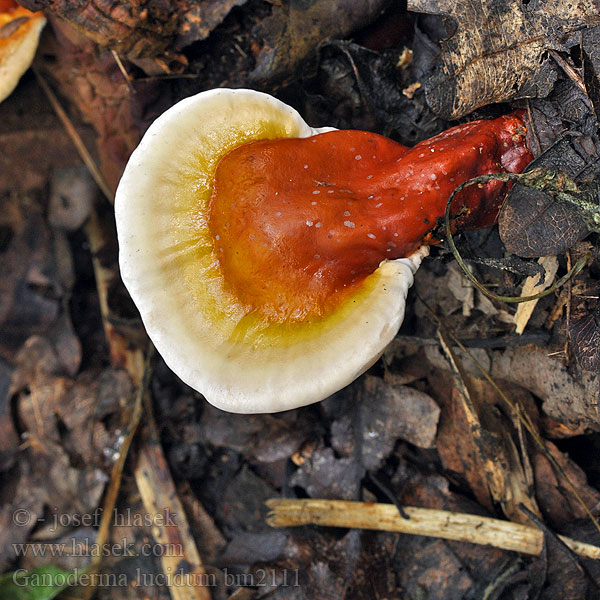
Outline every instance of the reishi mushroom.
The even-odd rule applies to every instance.
[[[274,412],[318,402],[351,382],[375,362],[398,331],[403,318],[406,296],[415,272],[435,238],[435,230],[453,188],[476,175],[499,171],[520,172],[532,158],[526,143],[526,130],[519,113],[459,126],[409,148],[370,132],[310,128],[295,110],[268,95],[250,90],[219,89],[201,93],[177,103],[154,122],[132,155],[118,187],[115,205],[122,277],[141,315],[149,335],[171,369],[218,408],[239,413]],[[455,225],[479,227],[493,223],[507,187],[499,181],[462,190],[451,207]]]
[[[34,13],[20,6],[13,0],[0,0],[0,103],[10,95],[18,83],[21,77],[32,63],[38,44],[40,34],[46,22],[42,12]]]

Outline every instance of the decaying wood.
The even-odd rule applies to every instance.
[[[408,518],[402,517],[395,505],[374,503],[313,499],[271,499],[267,504],[271,511],[266,520],[272,527],[286,527],[311,525],[379,530],[410,534],[485,545],[539,557],[544,545],[544,533],[539,529],[524,525],[476,515],[413,507],[402,507]],[[584,557],[600,560],[600,547],[580,542],[564,536],[558,536],[572,551]]]

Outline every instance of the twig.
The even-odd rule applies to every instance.
[[[113,49],[111,49],[111,53],[114,59],[126,82],[130,93],[135,93],[135,90],[132,84],[131,79],[120,58],[117,52]]]
[[[210,600],[210,591],[205,585],[208,579],[190,530],[183,506],[179,498],[154,427],[145,427],[143,445],[140,450],[134,473],[136,481],[145,509],[149,514],[163,516],[165,519],[156,519],[153,528],[154,541],[165,550],[160,558],[163,572],[167,575],[167,581],[177,582],[169,588],[173,600]]]
[[[543,550],[543,532],[536,528],[511,522],[476,515],[439,510],[404,506],[404,510],[410,519],[405,519],[400,516],[396,505],[334,500],[308,499],[270,499],[266,503],[271,511],[267,516],[267,523],[274,527],[300,526],[313,524],[323,526],[367,529],[403,533],[492,546],[498,548],[538,556]],[[558,536],[568,547],[580,556],[600,560],[600,547],[580,542],[564,536]]]

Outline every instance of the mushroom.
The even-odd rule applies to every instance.
[[[10,95],[18,83],[21,77],[32,63],[38,44],[40,34],[46,22],[43,12],[34,13],[20,6],[12,0],[0,0],[0,103]]]
[[[172,371],[214,405],[230,412],[249,413],[282,411],[322,400],[354,380],[377,360],[402,324],[407,292],[430,243],[435,242],[434,229],[452,189],[480,173],[521,170],[531,160],[520,115],[511,114],[492,121],[477,121],[455,128],[410,149],[381,136],[367,132],[309,128],[296,111],[268,95],[250,90],[221,89],[204,92],[177,103],[153,123],[130,158],[117,190],[115,206],[122,277],[141,315],[150,337]],[[480,188],[473,186],[458,194],[452,207],[455,223],[473,227],[489,224],[495,217],[507,186],[494,181]]]

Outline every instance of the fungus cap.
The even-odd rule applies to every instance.
[[[425,245],[408,257],[384,262],[334,309],[320,318],[288,323],[274,322],[243,309],[222,275],[208,220],[212,183],[219,160],[232,149],[250,141],[291,137],[304,138],[331,130],[310,128],[295,110],[270,96],[250,90],[217,89],[204,92],[177,103],[153,123],[130,158],[117,190],[115,208],[120,250],[120,266],[123,280],[140,312],[148,334],[170,368],[186,383],[203,394],[210,403],[229,412],[248,413],[278,412],[322,400],[347,385],[374,363],[396,334],[403,320],[406,294],[413,281],[413,275],[428,250]]]
[[[46,22],[45,16],[41,12],[35,13],[17,5],[15,1],[0,3],[0,25],[3,35],[0,35],[0,102],[7,98],[15,88],[21,77],[32,63],[38,44],[40,34]]]

